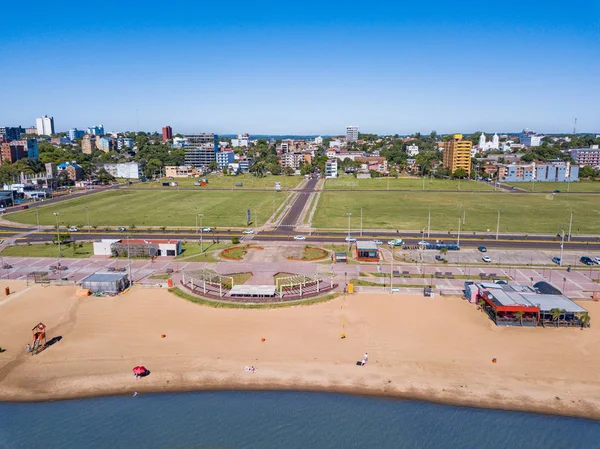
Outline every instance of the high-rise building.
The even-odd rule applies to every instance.
[[[92,135],[88,134],[87,134],[83,136],[81,144],[83,154],[92,154],[96,148],[96,137]]]
[[[166,126],[162,128],[162,140],[164,141],[171,140],[172,138],[172,130],[171,126]]]
[[[462,140],[462,134],[455,134],[452,139],[443,143],[443,166],[449,169],[452,174],[458,169],[464,169],[470,176],[471,166],[471,162],[472,142],[469,140]]]
[[[350,142],[354,142],[358,141],[358,136],[359,132],[358,130],[358,126],[347,126],[346,129],[346,141]]]
[[[39,157],[37,141],[36,139],[24,139],[22,140],[18,140],[2,143],[1,152],[2,163],[12,163],[25,158],[35,159]]]
[[[104,126],[101,124],[100,125],[92,127],[88,127],[87,130],[87,134],[88,134],[96,136],[101,136],[105,134]]]
[[[24,129],[20,126],[16,127],[0,127],[0,140],[17,140],[21,138],[21,134],[25,134],[25,129]]]
[[[72,128],[67,131],[67,135],[71,140],[72,141],[78,138],[81,138],[85,134],[83,130],[79,130],[76,128]]]
[[[36,118],[36,127],[38,135],[51,135],[55,133],[54,122],[53,117],[44,116],[42,117]]]
[[[212,161],[216,161],[216,153],[219,147],[218,139],[218,135],[210,133],[203,134],[195,134],[185,135],[185,142],[183,145],[185,157],[185,164],[197,168],[206,168]]]

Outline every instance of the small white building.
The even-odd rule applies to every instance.
[[[330,159],[326,162],[325,167],[325,175],[326,179],[337,178],[338,176],[338,167],[337,160],[335,159]]]
[[[154,239],[150,240],[136,239],[103,239],[93,243],[94,255],[108,256],[112,256],[114,251],[117,246],[122,250],[126,248],[130,249],[132,255],[147,254],[158,257],[164,256],[171,257],[179,255],[182,251],[181,240]]]
[[[104,164],[104,168],[108,173],[117,178],[134,179],[139,179],[139,167],[138,163],[134,162],[130,162],[128,163]]]
[[[323,138],[320,136],[319,136],[314,139],[314,143],[317,145],[322,145],[323,143]]]
[[[237,135],[237,138],[231,140],[231,146],[235,148],[236,147],[248,147],[249,145],[249,136],[247,133],[242,135]]]
[[[416,145],[409,145],[405,148],[407,149],[407,153],[409,157],[413,157],[419,154],[419,147]]]

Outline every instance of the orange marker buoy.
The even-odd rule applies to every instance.
[[[493,358],[492,361],[492,363],[497,363],[497,359],[495,358]]]
[[[166,338],[166,334],[161,334],[161,338]]]
[[[261,338],[261,342],[265,342],[267,340],[265,338]]]

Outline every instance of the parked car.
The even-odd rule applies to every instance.
[[[488,256],[484,256],[483,255],[482,260],[487,263],[491,263],[491,258]]]
[[[296,235],[295,237],[294,235],[294,240],[305,240],[306,238],[305,236],[301,235]]]
[[[252,234],[255,232],[251,229],[247,229],[243,231],[243,234]]]
[[[452,251],[456,251],[460,250],[460,249],[459,245],[455,244],[449,244],[447,247],[447,249]]]
[[[561,258],[556,256],[552,258],[552,262],[559,265],[561,264]]]
[[[347,236],[345,239],[346,242],[356,242],[356,238],[350,237],[352,236]]]
[[[21,208],[23,209],[27,209],[30,207],[27,205],[22,205]]]
[[[484,246],[479,246],[478,249],[479,251],[485,253],[483,252],[487,252],[487,248]]]
[[[593,259],[596,264],[600,265],[600,257],[596,257]]]
[[[115,230],[118,231],[126,231],[126,227],[122,226],[118,226],[120,227],[116,227]]]
[[[210,227],[206,227],[201,230],[204,232],[212,232],[212,228]]]
[[[423,240],[422,240],[418,242],[418,245],[424,245],[422,246],[428,245],[428,242],[427,242]]]
[[[382,245],[383,243],[382,241],[378,240],[374,240],[374,243],[377,245]]]
[[[77,227],[73,226],[72,226],[68,228],[68,231],[71,232],[77,232],[80,230]]]
[[[589,257],[587,256],[583,256],[580,258],[580,262],[584,264],[589,266],[594,265],[594,261]]]
[[[442,261],[443,259],[441,255],[436,255],[435,258],[436,261]]]

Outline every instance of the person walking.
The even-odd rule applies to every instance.
[[[368,353],[365,353],[363,357],[362,363],[363,367],[368,361]]]

